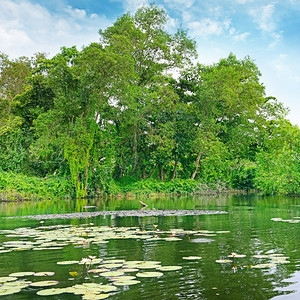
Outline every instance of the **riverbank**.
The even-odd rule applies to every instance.
[[[159,195],[173,195],[196,194],[202,194],[207,195],[223,193],[245,193],[245,191],[230,188],[223,183],[205,183],[190,179],[178,179],[167,181],[161,181],[150,179],[127,183],[121,182],[114,182],[114,186],[112,190],[98,191],[89,195],[91,197],[97,197],[105,195],[110,195],[119,198],[132,198],[140,196],[155,197]],[[51,176],[43,178],[7,172],[0,172],[0,200],[5,201],[20,201],[44,199],[69,198],[73,197],[71,182],[65,179],[57,176]]]

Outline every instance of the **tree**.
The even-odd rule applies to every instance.
[[[283,194],[299,194],[300,192],[300,130],[298,126],[293,126],[287,119],[281,119],[276,121],[272,121],[268,127],[268,137],[263,148],[257,154],[257,160],[256,175],[255,179],[256,187],[268,194],[272,194],[276,193]]]

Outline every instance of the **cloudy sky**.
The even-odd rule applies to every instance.
[[[190,36],[196,40],[199,54],[198,62],[210,64],[228,56],[231,51],[239,58],[250,56],[256,63],[262,74],[262,82],[266,85],[267,96],[274,96],[291,109],[288,117],[292,123],[300,125],[300,0],[155,0],[155,4],[164,8],[169,16],[167,30],[172,33],[180,26],[188,30]],[[77,45],[79,49],[83,46],[98,40],[98,30],[103,29],[112,24],[122,14],[129,11],[134,13],[137,8],[144,4],[152,3],[152,0],[0,0],[0,51],[8,54],[10,58],[16,58],[20,56],[31,56],[37,52],[45,52],[50,57],[58,52],[61,46],[68,46]]]

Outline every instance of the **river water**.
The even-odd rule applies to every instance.
[[[102,267],[83,264],[57,264],[57,262],[72,260],[76,261],[93,256],[104,261],[123,260],[123,266],[115,266],[111,271],[119,270],[124,267],[125,262],[140,261],[155,261],[162,266],[180,266],[180,270],[170,271],[162,271],[163,275],[158,277],[136,277],[139,283],[134,285],[118,285],[116,290],[109,293],[108,299],[290,299],[300,299],[300,198],[277,196],[270,197],[255,195],[219,195],[217,196],[198,196],[116,199],[64,200],[14,203],[0,202],[0,279],[16,272],[55,272],[50,277],[39,277],[32,275],[20,276],[15,282],[22,281],[33,282],[50,280],[58,282],[55,286],[41,287],[30,285],[13,294],[2,296],[4,282],[0,283],[0,297],[4,299],[82,299],[83,296],[65,293],[49,296],[41,296],[36,293],[41,290],[55,287],[62,288],[84,283],[99,283],[113,285],[112,277],[100,276],[96,273],[87,273],[88,269]],[[103,216],[74,219],[55,219],[43,221],[23,218],[10,219],[5,217],[45,214],[56,214],[105,210],[137,210],[141,208],[140,200],[148,204],[147,209],[177,209],[222,210],[228,213],[219,215],[129,217]],[[103,242],[96,243],[92,238],[99,233],[107,232]],[[155,267],[126,274],[136,276],[138,272],[159,271]],[[73,232],[78,238],[76,242],[63,232]],[[88,228],[85,233],[78,235],[84,228]],[[69,273],[75,272],[79,274],[72,277]],[[234,252],[234,258],[228,257]],[[133,230],[140,235],[132,234]]]

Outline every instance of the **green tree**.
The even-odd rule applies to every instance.
[[[300,130],[298,126],[293,126],[287,119],[282,119],[278,121],[272,121],[268,127],[268,138],[267,138],[264,146],[258,154],[257,152],[257,160],[256,175],[255,179],[256,187],[269,194],[279,193],[280,194],[300,194]]]

